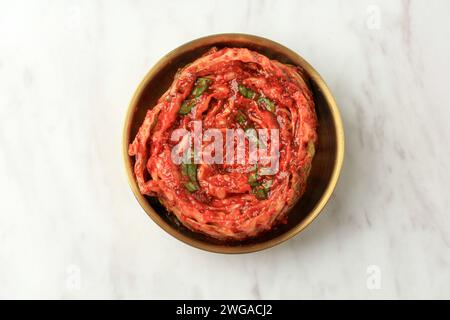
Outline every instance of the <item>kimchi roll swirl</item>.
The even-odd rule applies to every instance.
[[[317,121],[312,93],[300,68],[277,61],[245,48],[212,48],[209,52],[178,71],[171,85],[154,106],[150,106],[134,140],[129,146],[129,155],[134,157],[134,172],[141,194],[155,197],[185,226],[195,232],[199,232],[220,240],[243,240],[273,229],[277,224],[286,222],[289,211],[304,193],[317,143]]]

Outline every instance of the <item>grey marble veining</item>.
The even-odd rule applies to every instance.
[[[450,22],[447,16],[449,1],[132,1],[67,1],[0,1],[0,298],[403,298],[450,298],[450,161],[450,63]],[[254,254],[232,256],[211,254],[191,248],[172,238],[150,221],[133,197],[126,180],[121,157],[121,131],[127,105],[136,86],[147,71],[161,56],[181,44],[197,37],[222,32],[252,33],[278,41],[303,55],[325,78],[341,109],[346,131],[346,158],[340,181],[327,207],[315,222],[297,237],[275,248]]]

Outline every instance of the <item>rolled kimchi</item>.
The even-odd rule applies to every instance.
[[[306,78],[299,67],[282,63],[245,48],[213,48],[205,54],[178,71],[171,86],[159,99],[156,105],[150,107],[134,140],[129,147],[129,155],[134,157],[134,174],[141,193],[158,199],[184,226],[195,232],[199,232],[220,240],[242,240],[259,235],[287,221],[288,213],[304,193],[317,143],[317,121],[313,97]]]

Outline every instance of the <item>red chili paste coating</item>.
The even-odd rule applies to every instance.
[[[129,155],[135,157],[134,173],[142,195],[156,196],[166,208],[187,228],[223,240],[229,239],[240,240],[255,236],[274,227],[278,223],[286,221],[287,214],[304,192],[317,140],[317,121],[312,93],[304,79],[300,68],[271,60],[259,53],[243,48],[225,48],[220,50],[214,49],[179,71],[169,89],[148,112],[133,142],[129,147]],[[194,120],[202,121],[203,131],[211,128],[224,129],[266,128],[279,130],[279,171],[272,175],[259,175],[262,166],[248,163],[247,156],[244,163],[226,164],[194,164],[194,176],[185,173],[187,168],[173,162],[171,156],[172,148],[179,142],[170,140],[173,129],[184,128],[191,132]],[[203,142],[204,147],[211,142]]]

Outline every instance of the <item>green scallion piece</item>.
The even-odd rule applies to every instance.
[[[236,114],[236,117],[235,118],[239,125],[243,126],[246,124],[247,120],[247,119],[243,112],[239,110],[238,110]]]
[[[260,97],[258,100],[258,104],[262,107],[263,107],[267,110],[273,113],[275,112],[275,103],[269,99],[265,97]]]
[[[254,99],[256,97],[256,93],[250,89],[242,85],[240,85],[239,84],[238,89],[241,95],[249,99]]]
[[[263,200],[267,199],[268,195],[264,188],[259,188],[255,190],[254,191],[255,197],[259,200]]]
[[[192,182],[196,182],[197,180],[197,168],[196,164],[187,164],[187,176],[188,176],[190,181]]]
[[[182,115],[187,115],[195,105],[195,101],[193,100],[185,100],[182,104],[180,108],[178,113]]]
[[[198,190],[198,186],[197,183],[196,183],[189,181],[190,182],[186,182],[184,185],[187,190],[192,193],[193,192],[197,191]]]
[[[182,175],[187,176],[188,174],[188,165],[184,163],[182,163],[181,166],[181,171]]]
[[[259,185],[257,172],[255,172],[251,173],[248,177],[248,182],[250,186],[255,187]]]
[[[211,81],[210,79],[206,78],[198,78],[191,93],[192,96],[194,97],[198,97],[204,93],[208,88]]]

